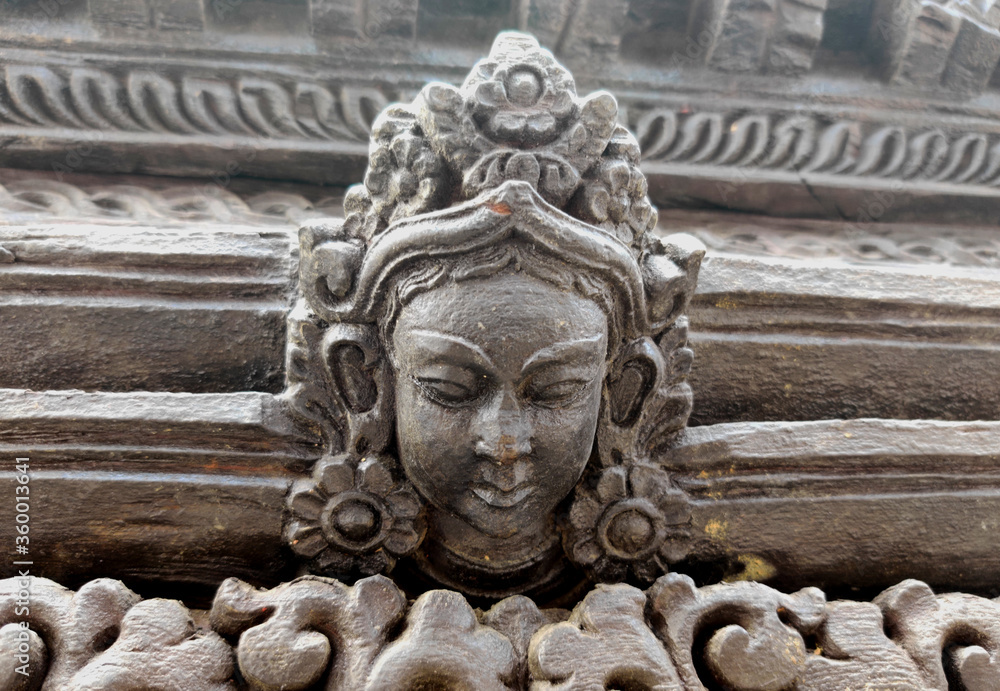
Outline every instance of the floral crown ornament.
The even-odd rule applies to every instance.
[[[347,235],[368,240],[398,219],[447,207],[455,200],[446,191],[457,186],[460,199],[470,199],[507,181],[518,180],[528,183],[546,202],[586,222],[603,227],[619,236],[624,242],[640,247],[643,236],[656,225],[656,212],[647,197],[646,180],[638,168],[640,152],[637,141],[627,129],[617,123],[618,109],[614,97],[604,90],[579,99],[572,75],[529,35],[507,32],[499,35],[488,57],[478,63],[460,88],[442,83],[427,84],[411,105],[391,105],[376,120],[373,129],[369,168],[364,185],[350,188],[345,201]]]
[[[690,511],[686,497],[654,459],[686,424],[693,401],[686,379],[691,363],[685,312],[695,288],[704,246],[690,235],[655,236],[656,212],[649,200],[636,138],[617,122],[617,103],[606,91],[579,98],[571,75],[532,36],[500,33],[488,58],[478,63],[460,88],[436,82],[426,86],[411,104],[388,106],[373,125],[368,172],[345,196],[345,221],[317,222],[300,229],[300,302],[290,316],[286,397],[295,412],[322,432],[326,449],[311,478],[297,483],[290,496],[286,540],[315,570],[331,575],[388,571],[396,560],[414,552],[424,534],[421,502],[394,455],[394,376],[387,361],[387,331],[400,304],[461,275],[469,257],[495,267],[521,266],[523,261],[567,267],[575,287],[601,304],[608,318],[608,341],[615,355],[609,364],[596,439],[597,452],[579,484],[561,528],[566,554],[596,580],[647,580],[684,555]]]

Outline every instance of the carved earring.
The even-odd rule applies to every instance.
[[[673,368],[676,352],[686,341],[686,323],[678,323],[671,328],[685,331],[663,336],[659,345],[649,337],[636,340],[620,354],[610,370],[598,434],[599,466],[577,486],[563,528],[563,544],[568,557],[595,581],[618,582],[629,579],[648,584],[669,570],[669,565],[684,558],[689,547],[691,509],[687,494],[673,486],[669,472],[649,460],[653,451],[663,447],[683,425],[690,410],[690,391],[685,384],[678,384],[679,375]]]
[[[380,348],[374,326],[339,323],[324,327],[300,305],[290,334],[289,379],[295,378],[295,386],[289,388],[289,402],[296,411],[320,425],[328,452],[316,464],[311,477],[294,482],[286,502],[292,518],[285,526],[285,540],[296,554],[310,561],[310,571],[335,576],[369,575],[391,571],[397,559],[415,551],[426,533],[421,500],[401,469],[397,459],[385,451],[391,437],[393,406],[392,372]]]
[[[596,582],[618,582],[633,580],[643,583],[651,583],[659,576],[669,571],[669,565],[681,560],[687,555],[691,533],[690,524],[691,508],[686,494],[672,486],[669,474],[658,466],[642,463],[614,466],[601,470],[589,482],[580,484],[575,491],[563,532],[563,543],[567,556]]]
[[[332,575],[387,573],[394,567],[396,559],[412,552],[418,547],[426,532],[419,497],[400,470],[396,459],[386,454],[365,454],[343,453],[322,458],[316,465],[311,479],[296,481],[289,495],[288,507],[294,517],[286,526],[285,539],[296,554],[311,561],[312,571]]]

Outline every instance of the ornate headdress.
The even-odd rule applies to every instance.
[[[657,220],[639,164],[640,148],[631,133],[617,122],[617,101],[605,91],[578,98],[572,75],[530,36],[508,32],[498,36],[489,57],[477,64],[460,89],[439,82],[427,85],[411,105],[391,105],[375,120],[365,184],[352,187],[345,198],[346,222],[308,226],[301,231],[301,289],[305,299],[292,317],[288,368],[289,396],[294,408],[324,428],[329,456],[318,465],[313,482],[293,492],[291,508],[296,517],[288,536],[297,552],[314,559],[329,545],[350,554],[350,526],[319,528],[309,516],[334,503],[333,494],[374,492],[362,485],[374,474],[382,478],[378,500],[378,530],[356,528],[356,556],[380,544],[379,558],[350,562],[364,571],[383,570],[420,540],[420,526],[408,492],[386,451],[392,432],[391,373],[383,359],[377,324],[391,318],[393,306],[450,278],[448,267],[469,257],[491,256],[499,268],[505,251],[570,265],[610,296],[609,329],[616,357],[609,374],[610,389],[597,439],[600,462],[577,504],[610,503],[600,496],[620,475],[622,487],[613,500],[631,502],[627,511],[677,515],[677,509],[647,506],[632,495],[654,481],[660,501],[678,497],[649,458],[686,424],[692,397],[684,378],[690,366],[684,314],[705,248],[687,234],[660,238],[652,233]],[[593,570],[628,562],[629,535],[615,542],[615,526],[598,516],[593,520],[609,525],[606,540],[597,525],[567,527],[567,551]],[[664,519],[653,525],[649,545],[665,541]],[[407,508],[396,516],[390,495]],[[343,376],[351,361],[361,376]],[[602,539],[608,543],[602,551],[592,546]]]

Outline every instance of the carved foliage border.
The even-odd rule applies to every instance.
[[[884,592],[872,602],[828,601],[820,590],[811,587],[788,595],[758,583],[742,582],[697,588],[687,576],[669,573],[644,592],[626,584],[596,586],[572,611],[539,609],[530,599],[515,595],[485,611],[473,609],[458,592],[430,590],[411,603],[389,579],[375,575],[350,587],[330,579],[307,577],[264,591],[232,578],[220,587],[207,623],[197,626],[191,613],[179,603],[161,599],[143,601],[119,582],[105,579],[90,582],[75,593],[42,578],[0,580],[0,685],[15,691],[40,689],[125,691],[137,686],[180,691],[445,688],[454,689],[584,689],[631,688],[688,691],[722,688],[738,691],[814,691],[856,688],[933,691],[992,691],[1000,685],[1000,601],[961,594],[936,595],[919,581],[906,581]]]

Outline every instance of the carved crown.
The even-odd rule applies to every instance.
[[[572,76],[531,36],[510,32],[499,35],[489,57],[479,62],[459,89],[443,83],[427,84],[412,104],[389,106],[374,123],[366,181],[349,189],[345,200],[346,222],[335,230],[321,224],[303,229],[303,292],[318,315],[330,321],[374,322],[387,285],[402,266],[426,257],[443,258],[487,247],[519,234],[554,257],[607,275],[616,294],[622,337],[661,333],[679,318],[694,287],[704,247],[689,235],[674,235],[662,241],[651,233],[658,215],[647,197],[647,183],[639,167],[639,146],[632,134],[617,122],[617,102],[605,91],[578,98]]]

